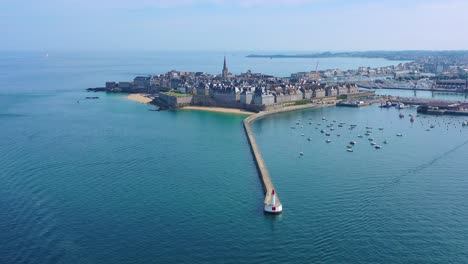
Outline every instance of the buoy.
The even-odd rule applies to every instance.
[[[282,212],[282,204],[280,203],[276,203],[276,194],[274,188],[271,192],[270,198],[267,204],[265,204],[264,209],[264,210],[266,213],[275,214],[281,214]]]

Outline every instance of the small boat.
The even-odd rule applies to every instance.
[[[342,135],[338,134],[337,133],[337,137],[340,137]]]
[[[331,131],[336,130],[334,128],[330,128]]]
[[[339,124],[338,127],[343,127],[343,125]]]
[[[379,130],[384,130],[384,128],[379,128]]]
[[[308,141],[311,141],[311,137],[310,138],[309,136]]]
[[[430,129],[426,129],[426,131],[430,131]]]
[[[358,142],[354,141],[348,142],[352,145],[354,145]]]
[[[301,122],[296,122],[296,125],[299,125],[300,123]]]
[[[291,129],[296,129],[296,127],[291,127]]]
[[[368,138],[369,141],[374,141],[374,139],[372,138]]]
[[[326,120],[326,118],[324,117],[322,117],[322,120]]]
[[[366,129],[372,129],[372,127],[367,126]]]
[[[306,136],[303,134],[301,134],[301,136]]]
[[[396,136],[400,137],[404,136],[400,133],[396,134]]]
[[[324,134],[327,136],[328,136],[332,135],[329,133]]]
[[[377,145],[376,144],[373,140],[370,144],[373,146]]]
[[[399,118],[404,118],[404,114],[400,113],[399,116]]]
[[[365,135],[368,136],[371,134],[367,132],[366,131]]]
[[[327,138],[326,143],[330,143],[331,141],[332,140],[328,139]]]
[[[354,124],[349,125],[352,127],[356,127],[358,125]]]
[[[436,126],[432,125],[430,127],[431,129],[435,127]]]
[[[362,135],[358,135],[358,138],[363,138],[363,136]]]
[[[309,122],[309,124],[312,124],[312,122]]]
[[[384,144],[388,144],[388,141],[386,140],[383,141]]]
[[[347,151],[348,152],[353,152],[353,149],[352,148],[348,148]]]
[[[325,133],[325,130],[321,129],[323,130],[320,130],[321,133]]]
[[[333,122],[338,122],[335,120],[333,120]]]
[[[352,145],[348,145],[347,148],[349,149],[353,147]]]
[[[462,126],[468,126],[468,121],[464,121],[462,124]]]
[[[303,154],[304,156],[303,152],[298,153],[302,156]]]
[[[374,149],[381,149],[381,146],[377,145],[373,146],[376,148]]]
[[[414,116],[411,115],[410,122],[414,122]]]

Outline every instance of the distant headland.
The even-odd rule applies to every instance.
[[[438,51],[416,50],[409,50],[405,51],[367,51],[345,52],[325,52],[302,54],[252,54],[245,56],[251,58],[320,58],[343,57],[350,57],[373,58],[382,58],[390,60],[409,60],[414,61],[423,59],[429,57],[433,58],[438,57],[452,58],[459,57],[457,58],[463,57],[468,58],[468,51]]]

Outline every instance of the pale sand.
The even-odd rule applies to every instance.
[[[146,104],[151,102],[153,100],[145,96],[145,94],[129,94],[127,97],[127,99],[141,103],[145,103]]]
[[[254,112],[250,112],[246,110],[229,108],[214,107],[210,107],[192,106],[187,106],[180,109],[185,110],[195,110],[208,111],[215,112],[228,113],[237,114],[250,115],[254,114]]]

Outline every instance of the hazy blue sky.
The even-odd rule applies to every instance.
[[[361,0],[169,0],[2,0],[0,4],[0,50],[150,50],[207,50],[228,51],[241,50],[258,51],[281,50],[299,51],[352,50],[451,49],[468,49],[468,0],[383,0],[379,1]]]

